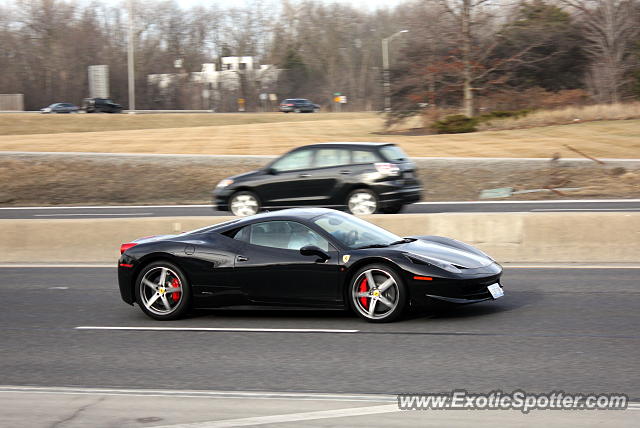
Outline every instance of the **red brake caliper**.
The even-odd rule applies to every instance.
[[[365,277],[361,282],[359,286],[359,291],[362,292],[366,292],[368,291],[367,280]],[[368,309],[368,305],[369,301],[367,297],[359,297],[360,301],[363,306],[367,309]]]
[[[180,283],[178,279],[177,278],[173,278],[171,282],[171,286],[175,288],[179,288],[180,287]],[[175,303],[176,302],[180,299],[180,292],[176,292],[178,293],[173,293],[172,292],[171,297]]]

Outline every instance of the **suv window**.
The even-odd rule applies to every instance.
[[[269,221],[246,226],[239,231],[234,238],[241,241],[256,245],[274,248],[294,250],[297,251],[304,246],[311,245],[317,246],[325,251],[329,251],[329,242],[318,234],[307,227],[299,223],[290,221]]]
[[[400,147],[393,145],[389,145],[387,146],[383,146],[380,150],[385,158],[390,161],[403,161],[408,159],[408,157],[404,151]]]
[[[354,150],[352,153],[353,159],[353,163],[371,163],[378,162],[380,159],[374,152],[366,150]]]
[[[345,149],[329,148],[324,149],[318,149],[316,155],[316,160],[315,167],[328,167],[333,166],[346,165],[350,163],[349,151]]]
[[[301,169],[311,168],[313,156],[313,150],[309,149],[298,150],[285,155],[276,161],[270,166],[277,171],[289,171]]]

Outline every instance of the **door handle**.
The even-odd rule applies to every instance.
[[[351,173],[351,171],[349,170],[341,170],[339,173],[343,175],[347,175]]]
[[[236,258],[236,261],[241,262],[248,261],[248,258],[240,255],[239,254]]]
[[[304,173],[303,174],[299,174],[299,177],[302,178],[310,177],[311,175],[312,174]]]

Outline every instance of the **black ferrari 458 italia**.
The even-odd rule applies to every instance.
[[[436,236],[415,236],[403,238],[352,215],[330,209],[314,208],[298,208],[245,217],[181,234],[143,238],[122,245],[118,273],[119,285],[122,298],[128,304],[137,303],[148,316],[160,320],[177,319],[195,307],[209,308],[245,304],[334,308],[348,308],[367,321],[386,322],[395,320],[410,306],[420,306],[433,299],[456,303],[471,303],[499,298],[504,294],[500,282],[502,267],[480,250],[457,240]]]

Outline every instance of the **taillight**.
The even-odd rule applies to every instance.
[[[120,249],[120,253],[122,254],[129,249],[139,244],[135,243],[125,243],[121,245]]]
[[[397,165],[390,163],[379,162],[374,164],[375,167],[378,172],[386,176],[398,176],[400,172],[400,168]]]
[[[294,104],[286,104],[286,106],[294,106]]]

